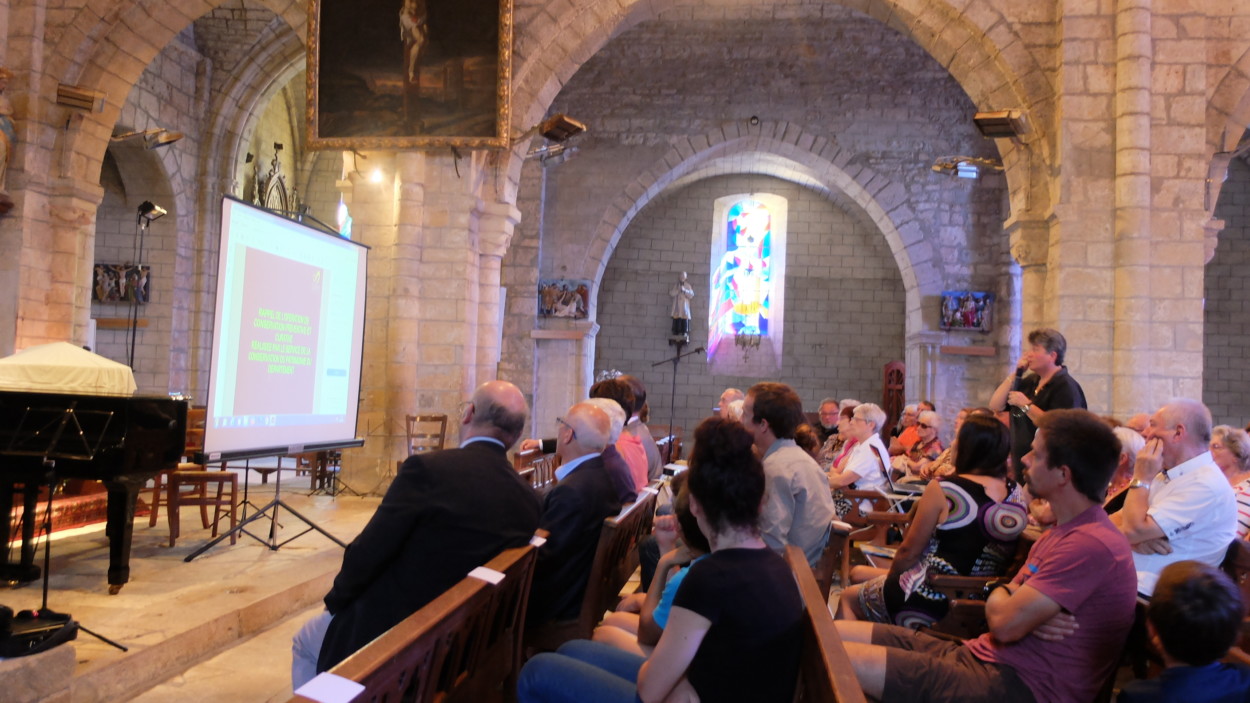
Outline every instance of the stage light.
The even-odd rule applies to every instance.
[[[369,179],[371,183],[377,184],[381,184],[384,179],[384,174],[380,168],[375,168],[371,173]]]
[[[1000,110],[1002,111],[979,112],[974,115],[974,123],[984,138],[1014,138],[1027,134],[1030,130],[1027,118],[1021,110]]]
[[[149,129],[124,133],[111,136],[111,142],[119,142],[140,136],[144,137],[145,148],[150,150],[162,147],[180,140],[185,136],[183,133],[158,127]]]
[[[164,208],[149,201],[144,201],[138,208],[138,216],[140,220],[144,220],[149,223],[166,215],[167,211]]]

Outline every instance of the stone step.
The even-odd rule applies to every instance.
[[[102,531],[54,541],[49,609],[70,614],[83,626],[130,648],[123,653],[83,632],[72,645],[76,655],[72,673],[66,671],[64,679],[71,703],[129,700],[319,604],[341,565],[342,548],[314,531],[276,549],[245,536],[234,546],[225,541],[188,563],[182,559],[206,542],[209,533],[200,529],[197,511],[183,511],[182,536],[175,548],[167,548],[168,530],[162,525],[149,529],[145,521],[136,521],[131,563],[132,579],[116,596],[106,595],[107,543]],[[284,501],[346,543],[364,527],[379,499],[284,496]],[[16,610],[39,608],[41,594],[38,582],[16,590],[0,591],[0,602]],[[306,525],[286,512],[279,518],[278,544],[304,530]],[[289,677],[289,644],[282,648],[281,679]],[[268,522],[252,531],[267,538]],[[0,680],[7,678],[0,664]],[[264,502],[264,494],[252,498]]]

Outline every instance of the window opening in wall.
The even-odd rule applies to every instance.
[[[715,200],[710,269],[708,363],[714,373],[741,375],[775,372],[781,369],[784,312],[787,199],[777,195],[751,193],[723,197]]]

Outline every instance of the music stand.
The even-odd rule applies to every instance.
[[[56,477],[56,459],[66,459],[90,461],[94,459],[114,415],[114,411],[96,410],[76,411],[78,401],[72,400],[66,408],[38,408],[26,407],[16,430],[5,449],[9,455],[42,456],[42,465],[46,470],[40,483],[48,486],[48,495],[44,518],[44,561],[42,577],[42,599],[40,609],[29,614],[27,630],[40,628],[39,621],[46,621],[48,628],[58,628],[73,620],[72,615],[49,610],[48,603],[50,568],[50,547],[52,528],[52,503]],[[80,623],[76,623],[78,629],[124,652],[129,651],[126,647],[85,627]],[[45,414],[46,423],[31,432],[28,439],[23,439],[23,431],[29,418],[36,423],[41,420],[31,417]],[[23,532],[27,532],[34,519],[29,510],[32,501],[26,500],[23,516]],[[87,421],[88,428],[94,430],[96,436],[92,439],[79,420],[80,416],[85,420],[96,418],[98,424]],[[73,427],[70,433],[65,433],[71,422]]]
[[[222,541],[236,534],[244,534],[267,546],[272,551],[276,551],[286,544],[314,530],[345,549],[348,545],[343,542],[281,500],[281,469],[276,473],[274,498],[250,516],[246,517],[234,527],[211,540],[185,557],[184,561],[189,562]],[[279,525],[278,521],[278,508],[282,508],[309,527],[295,535],[279,542],[276,535]],[[250,524],[265,517],[269,517],[270,523],[267,538],[260,537],[247,529]],[[289,449],[288,454],[297,454],[303,451],[302,447]]]

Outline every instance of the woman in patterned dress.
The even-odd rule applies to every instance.
[[[930,482],[917,505],[914,517],[887,573],[842,591],[839,618],[864,619],[913,627],[939,621],[949,609],[945,597],[927,585],[927,574],[958,574],[992,578],[1002,575],[1013,559],[1017,539],[1027,525],[1026,507],[1007,500],[1013,490],[1007,477],[1006,463],[1010,447],[1009,433],[1002,424],[993,418],[975,414],[966,419],[957,437],[959,451],[955,459],[955,473],[944,480]]]

